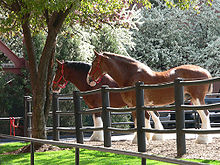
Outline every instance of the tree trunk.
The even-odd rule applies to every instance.
[[[32,136],[36,138],[46,138],[46,123],[48,116],[50,108],[52,98],[50,92],[51,83],[52,77],[52,67],[55,50],[56,40],[57,33],[52,28],[51,30],[48,34],[46,43],[40,59],[39,65],[38,69],[36,66],[36,61],[33,47],[33,43],[30,30],[29,25],[28,19],[25,19],[25,21],[22,27],[23,27],[24,38],[25,40],[25,45],[27,49],[28,58],[29,62],[29,67],[31,82],[33,98],[32,129]]]
[[[52,85],[53,73],[52,74],[54,64],[55,50],[56,45],[54,45],[54,48],[52,52],[50,62],[49,60],[48,71],[47,81],[46,94],[46,98],[44,111],[45,117],[46,122],[48,119],[49,112],[51,108],[52,99],[51,90]]]
[[[33,98],[32,121],[32,136],[35,138],[42,138],[42,139],[46,138],[46,124],[49,112],[51,105],[52,98],[50,92],[52,77],[52,72],[54,56],[55,52],[56,40],[57,35],[59,32],[66,17],[69,13],[71,9],[72,5],[65,11],[54,12],[50,17],[47,14],[48,33],[44,48],[37,68],[36,60],[33,49],[33,43],[28,19],[29,15],[24,16],[24,22],[22,26],[25,40],[25,43],[27,50],[29,62],[29,66],[31,81]]]
[[[48,33],[47,40],[40,60],[38,72],[38,77],[37,84],[35,90],[36,95],[32,97],[34,98],[33,106],[33,126],[32,133],[33,137],[38,138],[46,138],[46,123],[50,107],[51,102],[50,85],[52,77],[52,66],[51,66],[54,54],[57,33]]]

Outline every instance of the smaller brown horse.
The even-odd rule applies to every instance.
[[[93,87],[89,86],[86,81],[87,74],[90,69],[91,65],[88,64],[83,62],[65,62],[63,63],[57,60],[56,60],[58,65],[57,68],[55,76],[53,80],[53,87],[52,85],[53,92],[60,93],[60,90],[65,87],[68,81],[69,81],[73,84],[81,91],[86,91],[100,88],[103,85],[107,85],[110,87],[118,87],[117,83],[108,75],[103,76],[103,78],[97,86]],[[84,96],[83,98],[85,102],[88,106],[90,108],[94,108],[101,107],[102,105],[101,98],[101,94],[97,93],[98,94],[88,95]],[[126,106],[119,93],[110,93],[111,105],[113,107],[121,107]],[[100,113],[95,113],[97,114],[93,114],[94,127],[102,127],[103,125],[100,115]],[[90,140],[101,141],[103,141],[103,132],[101,131],[94,131],[92,136],[91,136]]]
[[[95,51],[96,57],[92,63],[92,67],[89,72],[87,78],[87,83],[93,86],[95,85],[97,80],[104,74],[107,73],[117,82],[120,87],[133,86],[137,81],[141,81],[147,84],[155,84],[171,82],[176,78],[181,78],[185,80],[196,80],[207,79],[211,78],[210,73],[206,70],[198,66],[192,65],[184,65],[170,69],[170,70],[162,72],[156,72],[152,70],[147,66],[140,62],[132,58],[115,54],[105,52],[100,54]],[[170,104],[174,102],[174,88],[154,89],[146,89],[144,93],[145,99],[145,105],[161,105],[159,106]],[[204,99],[207,93],[212,91],[212,85],[206,84],[208,85],[190,86],[184,86],[184,94],[190,95],[191,99],[191,102],[195,105],[205,104]],[[124,101],[130,106],[135,106],[136,104],[135,92],[122,92],[121,95]],[[201,129],[207,129],[211,128],[210,123],[209,115],[208,111],[198,111],[199,114],[202,121]],[[212,141],[212,137],[207,135],[199,135],[197,138],[197,143],[209,143]],[[153,120],[155,117],[151,113]],[[145,127],[150,128],[149,124]],[[146,122],[149,123],[149,121]]]

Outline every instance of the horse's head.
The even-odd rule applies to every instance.
[[[90,86],[94,86],[101,81],[102,77],[106,74],[105,73],[103,70],[103,58],[104,58],[102,54],[98,53],[95,51],[94,50],[95,56],[95,58],[93,62],[92,61],[92,65],[90,71],[88,73],[87,78],[87,82]]]
[[[57,67],[54,78],[53,79],[53,83],[52,88],[53,92],[58,93],[60,93],[61,89],[61,88],[65,88],[65,85],[66,87],[68,81],[64,78],[64,63],[59,61],[59,60],[56,59],[57,63]]]

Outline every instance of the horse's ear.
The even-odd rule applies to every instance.
[[[94,52],[95,56],[96,56],[100,55],[95,49]]]
[[[62,64],[62,62],[60,62],[57,58],[56,61],[58,64]]]

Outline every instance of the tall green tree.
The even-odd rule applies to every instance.
[[[51,91],[50,91],[52,76],[53,61],[55,52],[56,40],[58,34],[63,26],[68,23],[80,23],[83,25],[93,26],[99,28],[102,23],[114,23],[121,18],[119,14],[125,5],[124,1],[117,1],[109,0],[107,4],[105,0],[92,0],[94,1],[86,0],[58,0],[54,1],[36,0],[32,1],[26,0],[2,0],[0,3],[1,8],[0,13],[2,17],[1,22],[1,31],[5,32],[10,31],[19,32],[23,34],[28,60],[28,64],[30,75],[30,80],[32,88],[33,102],[33,116],[32,135],[36,138],[45,138],[46,136],[45,127],[51,103]],[[34,35],[43,30],[47,35],[43,50],[38,63],[37,63],[33,40]]]

